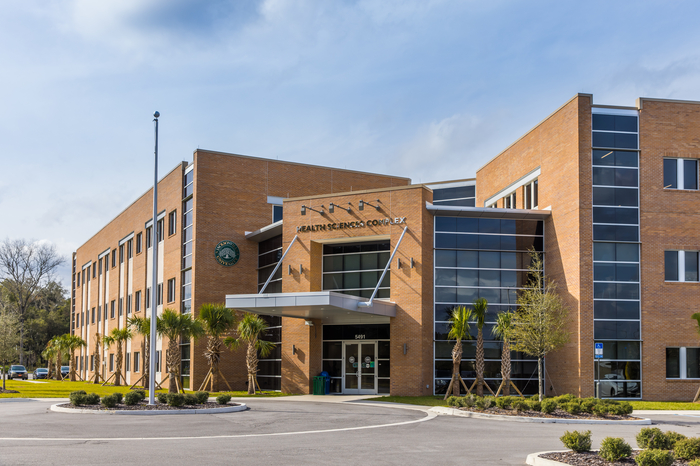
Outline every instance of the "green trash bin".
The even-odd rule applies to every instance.
[[[325,395],[325,380],[326,378],[322,376],[315,376],[313,379],[313,395]]]

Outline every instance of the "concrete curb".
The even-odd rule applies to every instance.
[[[441,415],[447,415],[472,418],[527,423],[549,423],[568,424],[627,425],[651,425],[651,420],[647,418],[632,420],[623,420],[619,421],[613,420],[566,419],[548,418],[535,418],[516,416],[498,415],[465,411],[453,408],[445,407],[433,407],[428,411]]]
[[[243,402],[236,405],[231,405],[219,408],[210,408],[190,410],[142,410],[138,411],[120,410],[101,410],[79,409],[61,407],[57,404],[52,405],[50,410],[56,412],[76,414],[121,415],[171,415],[194,414],[217,414],[243,411],[249,409]]]
[[[548,453],[552,453],[565,452],[570,450],[557,450],[553,451],[544,451],[530,454],[527,456],[526,463],[527,465],[538,466],[570,466],[570,465],[553,460],[548,459],[544,458],[540,458],[539,455]]]

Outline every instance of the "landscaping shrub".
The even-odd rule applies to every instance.
[[[470,408],[474,406],[476,402],[477,398],[475,395],[471,394],[468,395],[464,397],[461,397],[460,402],[460,406]]]
[[[503,396],[498,398],[497,398],[495,402],[497,407],[501,408],[502,409],[508,409],[510,408],[513,401],[513,397],[509,396]]]
[[[222,395],[217,396],[216,400],[219,405],[224,405],[228,403],[231,399],[231,396],[226,394],[222,394]]]
[[[678,458],[686,460],[696,459],[696,458],[700,457],[700,438],[686,438],[682,439],[677,439],[673,448],[675,456]],[[671,434],[676,434],[674,433],[668,433]]]
[[[579,414],[581,409],[578,403],[574,401],[573,401],[566,403],[563,406],[559,405],[568,413],[574,415]]]
[[[184,395],[184,404],[189,406],[193,406],[198,404],[198,400],[196,396],[193,394],[188,393]]]
[[[607,437],[603,439],[599,453],[601,457],[610,462],[614,462],[620,459],[625,458],[630,456],[632,452],[632,447],[621,438]]]
[[[112,394],[116,397],[118,403],[121,403],[123,398],[123,393],[117,392]]]
[[[447,405],[450,406],[457,406],[457,399],[458,397],[453,396],[449,396],[446,401]]]
[[[581,411],[585,413],[591,414],[594,412],[594,408],[598,405],[598,400],[594,398],[588,398],[583,400],[582,400],[580,404]]]
[[[74,391],[69,394],[69,398],[70,402],[73,406],[80,406],[86,404],[86,398],[87,394],[85,391],[81,390],[79,391]]]
[[[688,438],[684,435],[673,431],[667,431],[666,434],[669,444],[670,449],[674,449],[675,444],[680,440],[683,440]]]
[[[135,392],[128,392],[124,397],[124,404],[128,406],[130,406],[138,404],[142,399],[139,393]]]
[[[146,399],[146,391],[142,389],[136,389],[138,390],[134,390],[133,393],[137,393],[139,395],[140,399],[140,401],[142,401]]]
[[[593,409],[593,413],[598,416],[605,417],[608,413],[608,411],[609,405],[602,403],[598,403]]]
[[[553,398],[559,405],[573,401],[577,399],[574,395],[570,394],[565,394]]]
[[[661,449],[666,450],[670,449],[668,437],[658,428],[653,428],[649,427],[647,428],[643,428],[636,437],[636,440],[639,447],[643,449]]]
[[[207,403],[209,396],[209,392],[203,391],[199,391],[195,393],[195,395],[199,404],[203,404]]]
[[[635,462],[640,466],[671,466],[674,461],[674,457],[669,451],[658,449],[648,449],[650,450],[645,450],[639,453],[635,459]]]
[[[167,402],[169,406],[175,407],[179,407],[184,405],[185,403],[185,397],[183,394],[179,393],[170,393],[167,398]]]
[[[521,412],[529,410],[528,409],[528,405],[526,401],[521,399],[515,399],[511,404],[512,409],[516,410],[517,412]]]
[[[622,407],[624,410],[623,414],[628,415],[632,414],[632,413],[634,409],[630,402],[623,401],[618,403],[620,407]]]
[[[560,439],[565,446],[573,451],[578,452],[590,451],[591,447],[591,431],[589,430],[584,432],[574,431],[572,432],[566,431],[564,435]]]
[[[527,404],[528,410],[533,411],[540,412],[542,407],[541,401],[540,403],[538,399],[532,399],[527,401]]]
[[[106,407],[107,408],[114,408],[118,403],[118,398],[113,394],[111,395],[107,395],[103,397],[101,401],[102,405]]]
[[[99,395],[95,393],[91,393],[91,394],[85,396],[85,404],[88,405],[95,405],[100,403],[100,399]]]
[[[163,404],[167,404],[168,400],[168,394],[166,393],[158,393],[157,392],[156,397],[159,403]]]
[[[495,405],[495,397],[491,396],[486,396],[484,397],[483,398],[484,404],[484,408],[487,409],[488,409]]]
[[[483,397],[477,397],[477,398],[474,403],[474,407],[481,410],[485,409],[486,405],[485,401]]]
[[[553,399],[544,399],[541,404],[541,412],[548,414],[553,413],[557,408],[557,402]]]
[[[700,466],[700,459],[695,459],[697,460],[693,460],[688,463],[688,466]]]

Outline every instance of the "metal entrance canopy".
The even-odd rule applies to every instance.
[[[358,303],[367,302],[367,298],[358,297],[331,291],[315,292],[226,295],[226,307],[262,315],[268,315],[307,319],[323,319],[327,323],[360,321],[366,323],[388,323],[390,318],[396,315],[395,303],[377,299],[373,301],[372,307],[360,307]]]

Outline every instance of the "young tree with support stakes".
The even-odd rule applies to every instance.
[[[93,353],[94,363],[94,377],[93,384],[99,384],[101,376],[100,370],[100,366],[102,350],[102,346],[103,338],[99,332],[94,335],[94,349]]]
[[[453,366],[452,377],[444,398],[445,400],[450,394],[451,389],[454,396],[460,396],[460,382],[468,392],[468,390],[461,376],[461,363],[463,352],[463,348],[462,341],[470,338],[470,321],[472,317],[472,309],[462,306],[453,307],[450,317],[450,326],[448,336],[448,340],[455,340],[455,345],[452,351]]]
[[[539,400],[542,401],[544,395],[543,374],[542,363],[547,354],[563,346],[569,339],[569,333],[566,329],[567,310],[561,298],[556,292],[556,286],[554,282],[545,279],[543,272],[543,262],[540,254],[533,249],[530,250],[531,261],[528,271],[528,282],[517,298],[518,309],[512,318],[512,326],[509,335],[513,350],[522,352],[538,359],[538,388]]]
[[[144,360],[142,377],[133,384],[132,388],[140,382],[143,382],[141,386],[145,388],[149,387],[150,354],[151,319],[148,317],[132,317],[127,320],[127,324],[135,333],[143,336],[142,351]],[[160,319],[159,317],[156,323],[157,329],[160,324]]]
[[[63,380],[63,377],[61,369],[64,356],[68,356],[68,352],[65,335],[60,335],[52,338],[47,344],[47,353],[54,355],[56,367],[56,380]]]
[[[127,328],[120,329],[116,328],[111,331],[111,333],[103,337],[103,342],[109,347],[116,344],[117,349],[116,358],[116,366],[114,374],[105,380],[104,385],[113,377],[115,378],[114,385],[117,386],[121,386],[122,379],[126,385],[126,381],[122,373],[123,356],[122,345],[133,336],[131,329]]]
[[[492,330],[493,335],[501,339],[502,341],[501,368],[501,373],[502,381],[495,395],[498,395],[503,389],[503,396],[509,396],[511,384],[517,390],[511,379],[511,350],[510,346],[509,333],[512,327],[513,314],[509,311],[498,314],[496,324]]]
[[[167,368],[169,376],[169,393],[176,393],[180,391],[184,391],[180,385],[179,376],[181,360],[181,355],[179,346],[180,340],[185,338],[196,339],[204,334],[204,329],[199,321],[192,319],[191,314],[182,314],[171,309],[165,309],[161,316],[161,326],[159,330],[160,334],[168,338],[168,347],[166,357]]]
[[[208,338],[207,348],[204,355],[209,363],[210,369],[200,387],[200,391],[206,388],[208,382],[210,386],[210,391],[214,391],[218,386],[218,377],[222,378],[231,391],[231,387],[219,369],[219,362],[221,357],[222,345],[221,337],[228,332],[235,325],[235,318],[234,313],[223,304],[217,304],[207,303],[200,306],[198,319],[201,323]]]
[[[228,337],[224,340],[224,344],[233,350],[241,346],[242,344],[247,343],[246,361],[248,376],[248,394],[253,395],[256,393],[256,387],[262,392],[257,382],[258,360],[258,353],[263,357],[268,356],[276,346],[274,343],[264,340],[268,327],[265,321],[259,316],[254,314],[246,313],[242,320],[239,322],[237,328],[238,338]]]
[[[17,355],[17,347],[19,343],[19,330],[20,324],[19,319],[16,313],[5,307],[0,307],[0,359],[2,374],[2,391],[6,390],[6,385],[5,381],[9,365]]]
[[[484,356],[483,327],[484,326],[488,303],[485,298],[478,298],[473,305],[472,316],[475,320],[477,328],[477,337],[475,362],[476,374],[476,392],[477,396],[483,396],[484,388],[484,365],[485,367]]]
[[[57,348],[53,347],[50,340],[47,345],[41,355],[47,362],[47,368],[48,372],[47,375],[47,379],[50,379],[54,377],[54,371],[55,367],[54,366],[56,361]]]
[[[27,311],[34,303],[40,290],[52,279],[54,272],[65,261],[57,252],[55,246],[37,242],[33,242],[22,239],[12,240],[8,238],[0,243],[0,277],[3,281],[3,287],[9,292],[11,300],[17,312],[19,320],[19,363],[24,365],[24,324]]]
[[[65,348],[66,348],[70,355],[70,381],[76,381],[76,370],[74,362],[74,355],[75,351],[83,347],[88,346],[84,339],[76,335],[66,334],[63,335]],[[82,379],[81,375],[77,375],[78,378]]]

